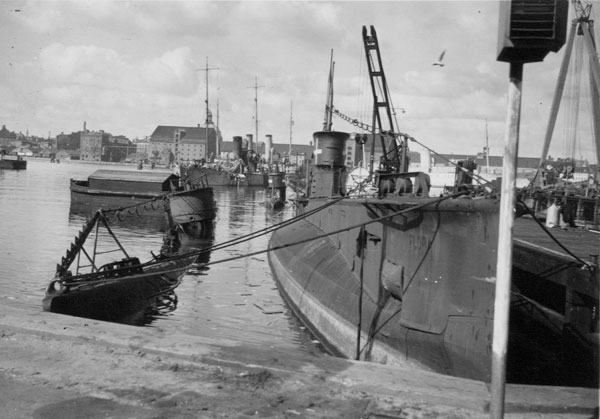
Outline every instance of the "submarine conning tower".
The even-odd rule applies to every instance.
[[[310,180],[309,196],[314,198],[319,197],[335,197],[344,196],[346,192],[345,189],[347,173],[345,162],[345,152],[346,142],[350,136],[348,133],[335,131],[320,131],[313,134],[315,145],[313,164]]]

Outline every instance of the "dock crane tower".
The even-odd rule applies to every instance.
[[[392,109],[389,91],[383,68],[379,45],[375,28],[371,25],[369,34],[366,26],[363,26],[362,35],[374,102],[373,121],[372,125],[373,133],[373,148],[376,137],[379,137],[383,153],[381,163],[383,172],[401,173],[408,172],[409,160],[408,139],[404,136],[397,134],[394,128],[394,121],[392,117]]]

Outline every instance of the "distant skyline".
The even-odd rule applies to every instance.
[[[0,124],[11,130],[45,137],[82,130],[85,120],[89,130],[102,130],[134,139],[150,136],[157,125],[205,126],[206,68],[208,61],[208,99],[211,113],[226,140],[255,133],[255,111],[258,104],[258,142],[270,134],[277,143],[290,142],[290,127],[293,143],[308,144],[314,132],[322,129],[331,49],[335,59],[334,104],[342,113],[370,124],[372,103],[361,34],[363,25],[374,25],[377,32],[385,71],[401,130],[441,153],[473,154],[482,151],[486,140],[486,120],[491,155],[503,154],[509,64],[496,61],[499,5],[497,1],[168,1],[164,0],[146,1],[4,1],[0,2]],[[550,53],[543,63],[526,64],[524,72],[520,156],[539,157],[564,47],[558,54]],[[574,149],[564,143],[574,114],[567,115],[558,123],[550,154],[556,157],[565,152],[596,162],[589,134],[591,126],[582,102],[578,143]],[[333,129],[351,131],[359,129],[334,116]],[[443,66],[434,65],[444,50]],[[597,13],[600,3],[593,1],[593,10]]]

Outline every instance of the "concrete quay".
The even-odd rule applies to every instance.
[[[121,419],[264,418],[362,418],[367,419],[400,418],[488,418],[489,390],[485,383],[406,368],[397,368],[324,356],[314,356],[303,352],[223,339],[218,340],[166,332],[152,327],[135,327],[61,315],[2,304],[0,312],[0,419],[93,419],[100,418]],[[598,390],[588,389],[508,385],[506,393],[506,418],[598,418]]]

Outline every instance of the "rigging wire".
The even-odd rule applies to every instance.
[[[466,169],[465,169],[449,159],[407,134],[399,132],[393,132],[389,133],[384,133],[387,135],[385,136],[402,137],[417,144],[426,149],[431,153],[436,155],[441,159],[452,165],[456,168],[466,172]],[[367,131],[371,131],[372,127],[368,124],[361,122],[357,119],[353,119],[342,113],[338,109],[334,108],[332,113],[336,116],[353,125],[357,126]],[[469,173],[469,175],[481,185],[486,185],[490,183],[487,179],[475,173]]]
[[[258,237],[263,236],[281,228],[305,218],[325,209],[343,199],[347,199],[349,196],[342,196],[312,210],[295,217],[253,232],[244,236],[231,239],[193,252],[189,252],[173,256],[173,258],[177,258],[181,256],[186,257],[186,255],[195,254],[200,255],[217,250],[240,244]],[[105,213],[115,213],[119,217],[120,213],[123,209],[127,209],[146,204],[151,201],[148,201],[143,203],[137,204],[127,207],[122,207],[110,209],[98,209],[97,212],[99,212],[104,216]],[[360,183],[353,189],[348,192],[350,193],[359,188],[361,184],[368,181],[368,179]],[[239,257],[239,258],[248,256],[247,255],[243,255]],[[107,222],[112,221],[106,217]]]
[[[458,193],[445,196],[420,204],[415,205],[395,212],[360,223],[309,238],[245,254],[208,262],[200,264],[206,266],[227,262],[268,252],[278,250],[316,240],[336,234],[386,220],[397,216],[406,213],[427,207],[433,205],[438,205],[443,201],[461,196],[467,194],[463,192]],[[176,259],[188,257],[191,255],[200,255],[212,249],[225,247],[225,244],[231,245],[264,235],[284,226],[297,222],[310,214],[320,211],[338,202],[342,199],[347,199],[347,197],[341,197],[310,212],[264,229],[259,232],[250,234],[215,246],[190,252],[183,253],[171,256],[170,259]]]
[[[529,215],[533,216],[532,217],[541,228],[558,246],[574,259],[581,264],[586,268],[592,272],[593,265],[583,260],[574,254],[567,248],[557,239],[552,235],[548,229],[535,215],[531,210],[525,203],[521,198],[517,198],[517,202],[521,203],[523,207]]]

